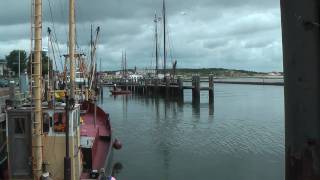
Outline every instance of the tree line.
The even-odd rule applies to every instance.
[[[12,50],[9,54],[5,56],[5,59],[7,63],[7,67],[11,69],[11,71],[15,72],[15,75],[18,75],[19,67],[19,58],[20,60],[20,72],[24,72],[27,70],[28,73],[30,73],[31,69],[31,57],[32,59],[34,58],[33,53],[27,54],[28,53],[24,50]],[[48,62],[51,70],[52,68],[52,60],[48,57],[46,52],[44,51],[42,51],[42,75],[48,74]]]

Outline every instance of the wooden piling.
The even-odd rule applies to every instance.
[[[194,75],[192,78],[192,99],[193,103],[198,103],[200,100],[200,76],[198,75]]]
[[[169,95],[170,91],[170,82],[169,78],[165,78],[165,97],[169,97],[170,93]]]
[[[103,86],[100,85],[99,88],[100,92],[100,96],[103,100]]]
[[[214,102],[214,78],[213,74],[210,74],[209,77],[209,93],[208,91],[209,97],[209,104],[213,104]]]
[[[155,83],[154,90],[154,94],[157,98],[158,97],[159,91],[159,81],[158,76],[156,79],[155,77]]]
[[[179,99],[183,99],[184,95],[183,82],[182,77],[180,76],[178,76],[178,81],[177,79],[178,87],[178,95]]]

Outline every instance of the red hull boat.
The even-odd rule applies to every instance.
[[[97,178],[102,171],[105,171],[104,175],[110,175],[112,170],[111,164],[112,160],[112,147],[119,148],[119,143],[117,140],[113,141],[110,121],[109,114],[104,111],[93,103],[89,102],[84,102],[81,106],[81,117],[83,121],[80,127],[81,142],[82,146],[81,151],[82,151],[83,159],[84,170],[81,175],[81,179]]]

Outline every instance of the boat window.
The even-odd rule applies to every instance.
[[[24,134],[25,132],[25,119],[23,118],[16,118],[14,119],[15,123],[15,134]]]
[[[65,132],[65,127],[66,117],[65,113],[59,112],[60,113],[55,113],[54,116],[54,132]]]
[[[43,131],[44,133],[48,133],[49,132],[50,122],[50,117],[48,113],[44,113],[43,116]]]

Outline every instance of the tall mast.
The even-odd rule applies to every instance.
[[[156,73],[158,76],[158,57],[159,57],[158,53],[159,55],[158,50],[158,25],[157,27],[158,22],[158,18],[156,12],[155,15],[155,20],[154,18],[155,26],[155,44],[156,42],[155,46],[156,50],[156,56],[155,54],[156,58]]]
[[[75,15],[74,10],[75,4],[75,0],[69,0],[69,51],[70,69],[70,85],[71,85],[70,89],[71,89],[70,93],[70,97],[73,98],[74,98],[75,84],[74,80],[75,80],[74,58],[75,50]]]
[[[90,42],[90,62],[91,60],[90,65],[90,69],[91,67],[90,71],[93,72],[93,26],[91,23],[91,27]]]
[[[124,62],[125,76],[126,78],[127,76],[127,59],[126,52],[125,50]]]
[[[122,74],[121,72],[122,75],[122,79],[124,76],[124,52],[122,51],[121,65],[121,70]]]
[[[164,47],[163,52],[164,50],[163,56],[164,54],[164,75],[166,75],[166,56],[167,58],[166,49],[166,13],[165,0],[163,0],[163,13],[162,11],[163,15],[163,29],[164,37],[163,35],[164,40],[163,38],[164,43]]]
[[[34,70],[32,74],[32,78],[35,83],[33,87],[33,100],[35,105],[34,110],[34,123],[32,148],[33,152],[33,167],[32,165],[33,171],[34,179],[40,179],[42,171],[42,166],[43,162],[42,155],[42,121],[41,92],[42,88],[41,77],[41,68],[42,64],[41,60],[42,46],[42,0],[35,0],[34,25],[35,29],[34,40],[35,45],[34,50],[34,59],[33,66]]]

